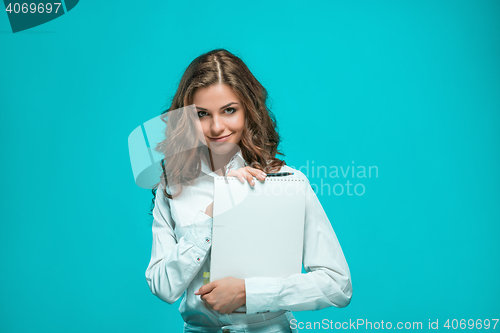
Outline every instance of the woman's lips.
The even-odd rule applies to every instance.
[[[213,138],[209,137],[210,140],[214,142],[223,142],[227,140],[232,134],[232,133],[226,136],[217,138]]]

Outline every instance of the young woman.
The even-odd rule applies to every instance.
[[[179,310],[185,322],[183,332],[295,332],[296,321],[290,311],[316,310],[331,306],[343,307],[351,303],[352,289],[349,269],[333,229],[317,197],[311,187],[307,185],[305,218],[303,262],[307,274],[295,274],[286,279],[260,277],[245,279],[229,277],[208,283],[206,277],[210,269],[211,230],[213,199],[213,178],[221,175],[234,176],[253,187],[255,178],[264,183],[268,172],[293,172],[293,177],[306,178],[301,172],[286,166],[284,162],[276,157],[280,140],[273,115],[266,105],[267,92],[238,57],[223,49],[217,49],[199,56],[189,65],[182,78],[167,114],[172,113],[165,141],[158,145],[157,149],[169,153],[164,161],[162,179],[156,189],[153,212],[153,239],[151,260],[146,271],[146,279],[153,294],[171,304],[183,295]],[[189,111],[174,117],[174,111],[194,104],[199,136],[190,134]],[[245,313],[233,312],[243,306],[247,307]]]

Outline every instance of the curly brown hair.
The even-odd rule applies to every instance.
[[[177,90],[168,109],[162,112],[162,114],[193,104],[193,97],[197,89],[215,84],[224,84],[229,86],[240,99],[245,109],[245,125],[239,145],[243,157],[250,166],[261,170],[267,173],[277,172],[286,162],[277,158],[275,154],[284,155],[278,148],[280,141],[275,116],[265,104],[268,96],[266,90],[253,75],[242,60],[225,49],[215,49],[199,56],[191,62],[182,76]],[[173,199],[172,194],[166,191],[169,177],[176,177],[176,183],[181,183],[194,178],[201,172],[201,162],[199,150],[193,149],[176,156],[172,161],[162,159],[162,181],[153,188],[153,195],[156,196],[156,191],[160,183],[164,183],[163,194],[168,198]],[[175,130],[166,135],[167,139],[157,145],[156,150],[164,153],[172,143],[168,139],[169,135],[176,135]],[[168,174],[165,170],[165,164],[176,163],[183,165],[176,167],[167,167],[167,170],[181,170],[174,175]]]

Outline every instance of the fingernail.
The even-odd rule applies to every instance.
[[[253,179],[251,182],[252,185],[255,185],[255,181]]]
[[[266,173],[262,172],[262,177],[266,177],[268,175]]]
[[[198,294],[199,293],[199,289],[195,291],[194,294]]]

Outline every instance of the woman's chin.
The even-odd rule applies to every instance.
[[[231,153],[235,153],[238,149],[238,145],[230,142],[210,142],[210,149],[211,149],[213,153],[220,155],[225,155]]]

